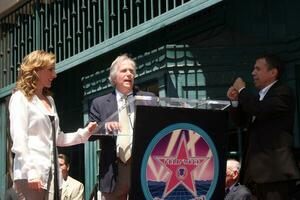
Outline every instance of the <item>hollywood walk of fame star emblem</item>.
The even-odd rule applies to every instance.
[[[163,195],[164,198],[180,185],[182,185],[196,197],[197,195],[194,178],[192,172],[198,167],[206,160],[209,158],[205,157],[189,157],[187,149],[186,139],[184,135],[182,135],[177,151],[175,156],[167,157],[159,157],[155,158],[158,159],[162,164],[170,173]]]

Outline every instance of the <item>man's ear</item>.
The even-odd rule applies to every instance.
[[[271,72],[273,76],[273,77],[277,78],[278,76],[278,69],[277,68],[273,68],[272,67]]]
[[[235,181],[236,180],[237,180],[239,175],[238,171],[235,170],[234,172],[233,170],[232,177]]]

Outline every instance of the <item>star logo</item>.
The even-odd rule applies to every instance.
[[[180,142],[175,156],[171,157],[156,157],[168,171],[170,174],[164,190],[163,197],[165,197],[169,194],[180,185],[182,185],[190,192],[191,192],[196,198],[197,194],[194,181],[193,172],[196,168],[202,165],[202,163],[208,159],[207,157],[189,157],[188,155],[186,137],[185,139],[184,133],[180,139]]]

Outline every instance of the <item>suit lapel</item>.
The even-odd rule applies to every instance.
[[[280,85],[279,81],[278,81],[272,85],[269,89],[264,97],[264,99],[269,97],[271,93],[272,95],[274,88],[278,87],[278,85]]]
[[[105,106],[107,110],[106,114],[107,112],[107,116],[106,118],[110,116],[117,111],[118,107],[116,97],[116,92],[114,91],[107,97],[106,102],[104,106]],[[117,115],[112,118],[114,120],[118,120],[118,115]]]
[[[272,85],[267,92],[264,97],[261,101],[262,101],[263,101],[270,96],[270,93],[271,95],[275,87],[276,88],[278,86],[279,82],[278,80],[277,82]],[[249,124],[251,124],[255,122],[256,116],[251,116]],[[256,97],[257,101],[260,101],[259,98],[260,100],[260,96],[259,93]]]
[[[41,101],[41,99],[40,101],[36,95],[34,95],[31,101],[31,102],[42,114],[47,122],[48,129],[50,130],[52,129],[51,124],[49,117],[48,118],[49,113],[43,105]],[[54,106],[50,100],[49,100],[53,109],[54,109]]]
[[[230,199],[234,196],[238,189],[240,184],[238,183],[236,183],[232,189],[230,191],[226,197],[225,200]]]
[[[68,182],[69,176],[66,181],[63,182],[62,189],[62,198],[63,200],[66,196],[67,199],[68,196],[67,192],[68,190],[67,189],[69,185],[69,180]]]

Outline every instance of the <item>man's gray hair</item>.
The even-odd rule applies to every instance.
[[[123,55],[118,56],[112,63],[110,67],[110,71],[109,80],[113,87],[115,87],[116,83],[115,82],[116,75],[118,68],[120,65],[121,64],[125,61],[129,62],[133,67],[134,69],[134,76],[136,73],[136,64],[134,60],[126,54],[121,54]]]
[[[241,166],[240,162],[234,159],[228,159],[227,162],[227,169],[231,170],[232,171],[238,171],[236,172],[240,173]]]

